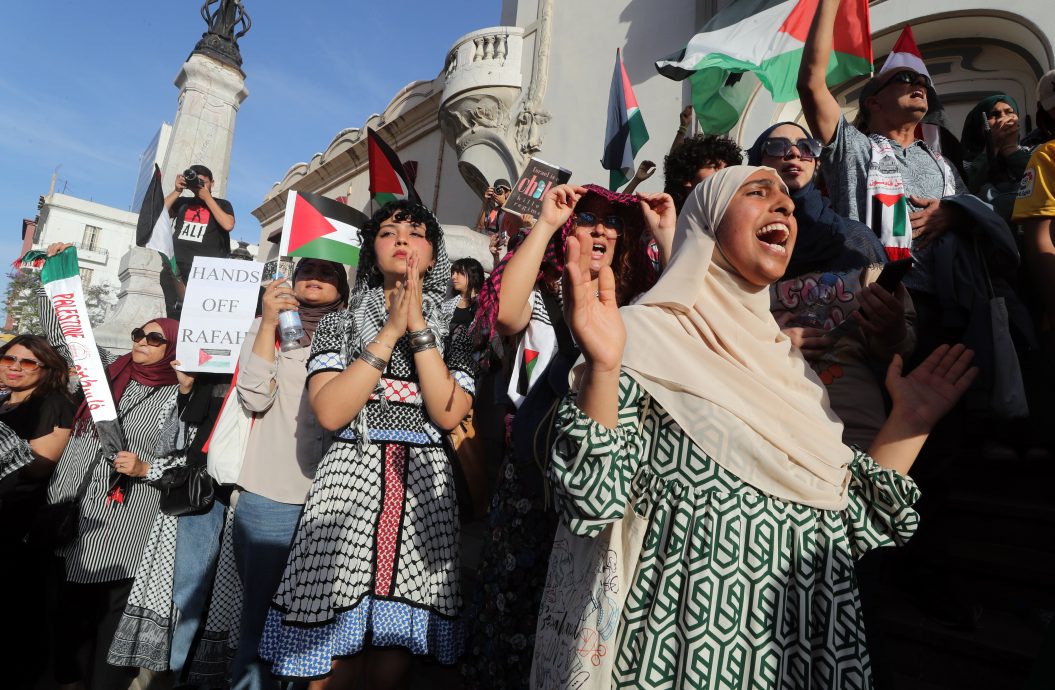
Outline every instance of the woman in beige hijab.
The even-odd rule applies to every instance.
[[[576,535],[595,536],[631,509],[649,524],[613,645],[606,652],[616,655],[613,688],[867,688],[872,684],[854,580],[854,561],[871,548],[905,543],[915,531],[917,489],[906,473],[935,422],[953,405],[974,379],[969,350],[943,346],[906,377],[896,357],[886,378],[894,409],[867,454],[841,444],[841,425],[830,409],[824,387],[769,313],[768,285],[783,274],[795,242],[796,227],[787,190],[773,169],[738,166],[722,170],[695,188],[679,218],[671,261],[658,283],[631,307],[616,308],[612,270],[601,272],[599,293],[590,288],[587,260],[574,237],[567,240],[567,317],[585,358],[575,371],[577,391],[562,404],[552,475],[562,520]]]

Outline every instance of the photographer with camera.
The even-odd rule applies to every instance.
[[[492,186],[488,187],[483,197],[483,204],[476,225],[477,231],[492,235],[499,231],[501,209],[508,199],[511,192],[511,186],[507,179],[500,178],[495,180]]]
[[[169,316],[178,318],[178,303],[182,298],[186,280],[195,256],[226,258],[230,256],[230,233],[235,225],[234,209],[227,200],[214,197],[211,192],[214,182],[213,173],[205,165],[192,165],[180,175],[176,176],[175,189],[165,197],[164,203],[172,220],[175,260],[179,273],[173,282],[165,271],[162,278]],[[185,190],[190,191],[193,196],[182,196]]]

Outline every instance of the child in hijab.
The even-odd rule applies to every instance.
[[[906,378],[896,356],[886,379],[895,408],[867,454],[847,448],[821,383],[769,312],[768,286],[783,275],[797,236],[788,190],[772,168],[737,166],[720,171],[695,188],[678,220],[671,261],[655,286],[629,307],[617,308],[612,271],[602,271],[596,292],[591,286],[578,240],[568,240],[567,317],[584,357],[574,371],[575,388],[560,408],[552,474],[562,521],[578,536],[597,536],[628,511],[648,522],[642,550],[630,581],[615,640],[613,688],[811,687],[840,689],[850,677],[869,687],[869,665],[854,583],[854,561],[871,548],[904,543],[915,530],[917,489],[906,473],[935,422],[957,401],[976,375],[968,366],[972,354],[961,346],[942,346]]]

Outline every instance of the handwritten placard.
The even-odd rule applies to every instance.
[[[194,260],[189,276],[180,321],[176,355],[184,371],[230,373],[234,371],[242,344],[254,318],[263,268],[262,263],[233,259],[222,259],[197,256]]]

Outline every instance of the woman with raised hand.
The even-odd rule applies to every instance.
[[[138,672],[138,668],[112,666],[106,662],[107,653],[124,608],[159,505],[159,492],[147,482],[160,476],[166,466],[155,455],[164,419],[176,404],[181,385],[173,368],[178,322],[158,317],[131,331],[131,352],[118,357],[100,348],[126,444],[114,457],[101,456],[101,443],[87,404],[83,401],[75,414],[71,439],[59,460],[48,489],[48,503],[56,504],[76,498],[83,481],[87,483],[81,497],[77,538],[55,551],[64,561],[65,579],[58,594],[59,615],[52,621],[55,634],[54,679],[61,685],[85,681],[90,688],[127,688]],[[59,323],[49,301],[41,289],[39,294],[41,323],[50,344],[60,352],[68,353]],[[70,246],[56,242],[47,249],[51,257]],[[129,478],[114,486],[111,477],[114,472]],[[78,659],[86,654],[88,668],[82,668]]]
[[[413,655],[431,656],[445,665],[455,662],[462,648],[458,515],[451,462],[443,448],[441,434],[461,422],[472,404],[475,366],[466,337],[445,342],[450,327],[443,306],[451,271],[439,223],[425,207],[407,200],[387,204],[365,225],[355,285],[348,310],[327,315],[317,326],[308,363],[308,394],[318,423],[335,434],[333,444],[319,463],[281,580],[268,613],[259,653],[279,678],[312,679],[314,688],[350,688],[363,681],[370,688],[400,687]]]
[[[631,306],[619,310],[612,270],[603,270],[595,290],[586,255],[576,237],[568,240],[567,317],[585,359],[575,370],[575,389],[560,406],[552,475],[562,520],[578,535],[595,536],[630,510],[648,522],[643,547],[630,582],[616,637],[613,688],[693,688],[799,686],[840,688],[851,678],[868,688],[869,666],[854,584],[854,560],[872,548],[906,542],[918,522],[912,506],[919,493],[906,474],[933,425],[961,396],[976,375],[962,346],[942,346],[908,376],[902,376],[900,357],[895,357],[885,380],[895,407],[867,454],[846,447],[821,383],[770,313],[768,286],[784,274],[797,237],[792,201],[778,175],[770,168],[738,166],[722,170],[695,187],[678,220],[671,261],[656,285]]]
[[[653,235],[667,246],[676,220],[673,200],[668,194],[638,195],[617,193],[597,185],[575,186],[565,185],[552,188],[544,196],[540,216],[530,230],[513,238],[510,251],[483,287],[476,324],[481,340],[488,340],[495,331],[515,343],[509,350],[507,395],[514,412],[507,423],[510,433],[488,516],[489,534],[477,576],[478,584],[468,617],[467,657],[462,669],[467,687],[491,690],[527,687],[535,630],[557,519],[544,482],[552,446],[553,411],[567,388],[567,372],[579,354],[562,316],[561,278],[565,240],[574,235],[589,251],[591,276],[609,265],[618,273],[619,303],[625,304],[652,285],[657,275],[646,248]]]

